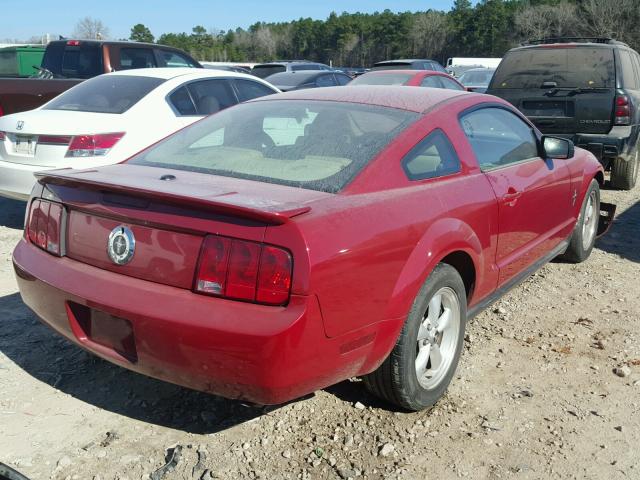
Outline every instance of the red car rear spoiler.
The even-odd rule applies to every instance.
[[[291,218],[312,210],[310,206],[301,206],[289,203],[274,205],[267,205],[262,208],[238,202],[233,203],[234,197],[227,197],[223,196],[211,198],[196,197],[181,195],[169,192],[130,186],[125,186],[113,183],[98,181],[66,175],[64,171],[52,172],[44,172],[35,173],[38,182],[44,185],[57,185],[67,187],[79,187],[85,189],[97,191],[105,191],[130,195],[135,197],[159,201],[206,211],[214,211],[219,213],[253,220],[268,224],[279,225],[289,222]]]

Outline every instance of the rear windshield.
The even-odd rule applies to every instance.
[[[122,114],[134,105],[150,92],[164,82],[164,79],[138,76],[112,75],[103,75],[83,82],[55,98],[42,108],[48,110],[61,110],[118,114]]]
[[[388,74],[366,74],[356,78],[350,82],[350,85],[403,85],[411,79],[413,75],[404,73],[390,73]]]
[[[254,66],[251,72],[254,75],[260,78],[265,78],[276,73],[278,73],[286,71],[286,67],[282,65],[258,65]]]
[[[508,53],[502,61],[491,83],[491,88],[503,89],[512,88],[540,88],[544,82],[556,82],[558,88],[613,88],[615,83],[615,75],[613,53],[612,48],[586,47],[560,48],[546,48],[542,47],[519,50]]]
[[[408,69],[412,69],[413,65],[409,62],[394,62],[392,63],[387,63],[374,65],[372,69],[373,71],[378,70],[387,70]]]
[[[297,86],[314,80],[319,72],[306,72],[286,72],[275,74],[267,80],[274,85],[279,86]]]
[[[245,103],[221,112],[180,131],[157,145],[133,157],[128,163],[199,172],[227,177],[242,178],[328,192],[338,192],[379,152],[401,131],[420,116],[416,113],[384,107],[347,103],[312,101],[274,100]]]
[[[41,66],[51,71],[55,78],[78,78],[85,79],[94,77],[104,72],[101,48],[98,44],[94,44],[80,43],[80,45],[68,45],[64,42],[58,43],[51,43],[46,49]]]

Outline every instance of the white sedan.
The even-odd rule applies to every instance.
[[[83,82],[35,110],[0,117],[0,196],[27,200],[35,181],[33,172],[58,168],[85,168],[118,163],[163,138],[203,117],[243,101],[279,92],[276,88],[259,78],[244,74],[223,71],[186,68],[155,68],[123,71],[102,75]]]

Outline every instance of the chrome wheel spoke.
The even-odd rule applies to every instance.
[[[436,294],[429,303],[428,310],[428,314],[427,318],[432,325],[434,325],[439,317],[442,303],[442,294]]]
[[[422,377],[426,371],[426,368],[430,357],[431,345],[427,344],[420,349],[415,361],[415,365],[416,373],[419,380]]]
[[[423,340],[427,339],[429,335],[429,331],[426,325],[427,321],[426,320],[420,325],[417,338],[418,342],[420,342]]]
[[[452,314],[451,309],[447,308],[445,308],[437,323],[436,330],[438,333],[442,333],[445,329],[446,330],[449,325],[451,321]]]
[[[441,351],[440,346],[436,344],[431,346],[430,353],[429,357],[431,362],[431,369],[429,370],[436,371],[442,366],[443,361],[443,357]]]

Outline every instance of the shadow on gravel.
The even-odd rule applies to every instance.
[[[616,216],[613,224],[609,232],[599,239],[595,246],[600,249],[609,253],[616,254],[625,259],[638,263],[640,263],[640,202],[637,202],[624,212]]]
[[[202,434],[215,433],[251,420],[279,408],[253,406],[180,387],[132,372],[107,362],[85,351],[63,338],[38,321],[35,316],[22,302],[19,293],[0,297],[0,351],[19,367],[36,379],[80,400],[106,410],[137,420],[191,433]]]
[[[8,227],[9,228],[22,230],[24,221],[26,202],[0,197],[0,226]]]

